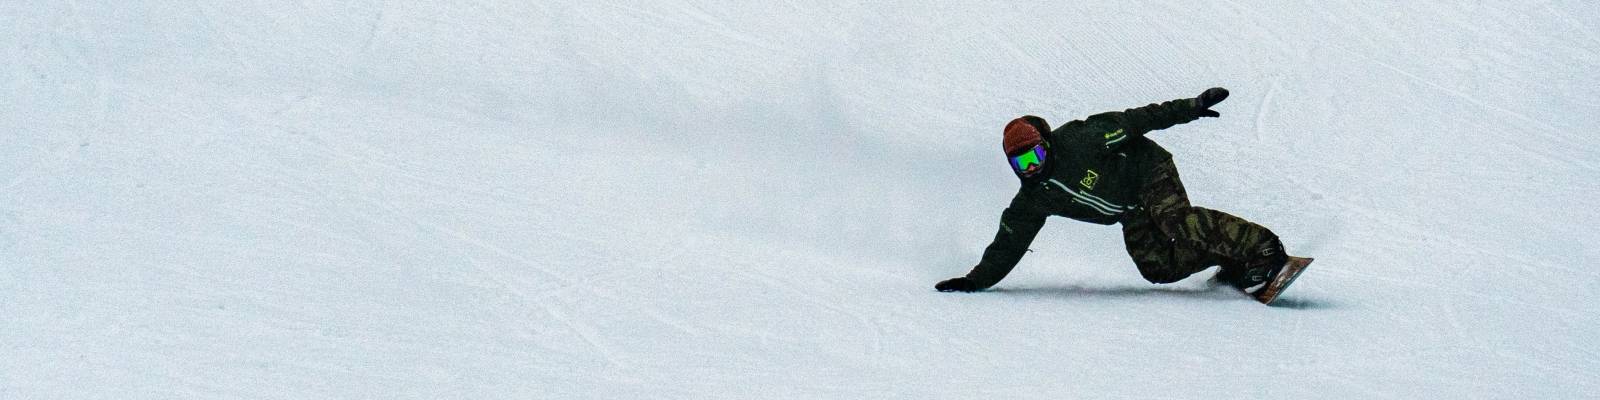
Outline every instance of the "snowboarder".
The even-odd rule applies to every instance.
[[[937,291],[975,292],[995,285],[1015,267],[1049,216],[1054,215],[1105,225],[1121,223],[1126,249],[1144,278],[1153,283],[1172,283],[1213,266],[1222,266],[1215,278],[1269,304],[1301,272],[1311,259],[1287,256],[1279,238],[1267,228],[1221,211],[1191,206],[1170,153],[1144,135],[1203,117],[1220,117],[1211,107],[1229,97],[1227,89],[1210,88],[1195,98],[1179,99],[1123,111],[1102,113],[1068,123],[1052,131],[1045,119],[1030,115],[1014,119],[1004,128],[1003,147],[1022,186],[1002,214],[999,231],[971,273],[937,283]]]

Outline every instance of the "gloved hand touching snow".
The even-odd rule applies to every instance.
[[[1219,87],[1215,87],[1206,90],[1197,97],[1197,103],[1202,109],[1199,114],[1202,117],[1220,117],[1219,113],[1209,108],[1224,100],[1228,97],[1229,93],[1226,89]]]
[[[935,287],[939,292],[950,292],[954,291],[965,292],[974,292],[978,290],[974,281],[964,276],[946,280],[938,283]]]

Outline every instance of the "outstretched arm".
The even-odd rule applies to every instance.
[[[984,289],[995,285],[1011,271],[1027,251],[1029,246],[1044,223],[1049,214],[1035,205],[1024,192],[1019,192],[1010,205],[1002,214],[1000,227],[992,243],[987,247],[979,264],[967,275],[942,282],[935,287],[941,291],[963,291],[968,292]]]
[[[1175,125],[1190,122],[1202,117],[1217,117],[1221,115],[1209,108],[1228,97],[1228,90],[1221,88],[1211,88],[1195,98],[1176,99],[1158,104],[1151,104],[1146,106],[1128,109],[1121,112],[1109,112],[1092,116],[1085,122],[1101,125],[1104,131],[1105,148],[1110,149],[1116,147],[1130,137],[1142,136],[1151,131],[1165,129]]]

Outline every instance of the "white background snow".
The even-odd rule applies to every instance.
[[[1600,392],[1600,206],[1600,4],[1588,1],[853,2],[561,1],[8,1],[0,2],[0,398],[1241,398],[1591,398]],[[1195,95],[1214,85],[1232,90],[1220,114],[1151,135],[1174,154],[1193,203],[1243,216],[1276,230],[1292,253],[1318,259],[1274,308],[1204,284],[1210,270],[1171,286],[1145,283],[1123,250],[1119,229],[1053,218],[1015,272],[988,293],[944,294],[931,287],[974,266],[1017,186],[999,151],[1003,123],[1022,114],[1042,115],[1056,125],[1097,113]]]

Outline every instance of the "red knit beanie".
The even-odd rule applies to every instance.
[[[1042,137],[1040,132],[1034,124],[1027,120],[1028,116],[1012,120],[1005,128],[1003,138],[1003,147],[1008,157],[1017,156],[1029,150],[1042,143]]]

